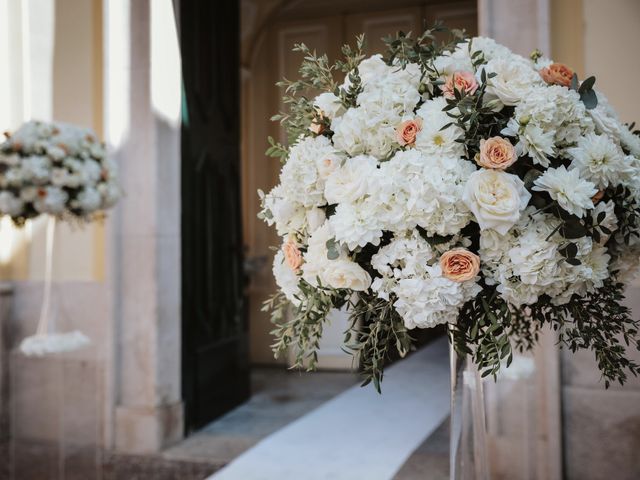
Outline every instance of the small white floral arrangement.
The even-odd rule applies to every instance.
[[[107,157],[104,144],[100,142],[94,132],[89,129],[57,122],[28,121],[7,137],[6,141],[0,145],[0,214],[9,215],[19,226],[27,220],[42,214],[48,214],[61,218],[77,218],[88,221],[96,212],[111,208],[122,194],[117,180],[117,169],[115,163]]]
[[[593,350],[606,384],[640,373],[640,365],[627,357],[625,348],[640,348],[637,322],[622,304],[624,283],[637,271],[640,255],[640,136],[621,122],[602,93],[594,90],[594,76],[581,81],[570,68],[545,58],[536,50],[528,60],[489,38],[468,38],[454,30],[446,44],[436,41],[439,25],[415,38],[401,33],[385,39],[387,53],[364,58],[364,37],[358,37],[356,48],[343,47],[344,59],[333,64],[301,44],[293,49],[304,53],[300,80],[283,82],[288,111],[277,116],[289,134],[289,147],[271,139],[268,154],[283,160],[279,184],[267,194],[260,192],[263,208],[260,215],[283,238],[272,268],[280,291],[266,303],[276,327],[275,355],[294,347],[298,366],[313,366],[322,326],[332,308],[346,308],[352,317],[344,346],[357,355],[366,379],[378,387],[388,357],[406,354],[412,347],[411,329],[448,324],[452,343],[459,353],[470,355],[485,375],[498,373],[501,364],[510,364],[515,350],[531,349],[542,326],[549,323],[572,352],[581,348]],[[341,82],[334,77],[342,72],[346,78]],[[323,92],[312,98],[307,92]]]

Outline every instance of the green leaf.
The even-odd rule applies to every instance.
[[[595,84],[596,78],[595,76],[590,76],[581,83],[578,92],[582,94],[582,93],[592,89],[594,84]]]
[[[571,80],[570,89],[577,91],[578,91],[579,85],[578,77],[577,74],[574,73]]]
[[[327,250],[327,258],[330,260],[335,260],[339,258],[340,256],[340,245],[336,242],[335,238],[330,238],[332,239],[327,240],[326,244]]]
[[[596,95],[595,91],[591,90],[585,92],[580,95],[580,98],[584,104],[586,108],[590,110],[591,109],[595,108],[598,104],[597,96]]]

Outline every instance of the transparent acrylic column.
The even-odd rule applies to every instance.
[[[482,379],[474,363],[469,361],[466,355],[459,355],[450,343],[451,395],[450,474],[450,480],[486,480],[490,479],[489,470],[485,410],[485,405]]]

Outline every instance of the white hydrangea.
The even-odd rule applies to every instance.
[[[536,212],[530,207],[517,225],[504,236],[492,230],[481,231],[480,240],[480,254],[482,261],[482,270],[489,285],[497,285],[497,290],[505,300],[517,307],[534,303],[544,294],[549,295],[556,304],[566,303],[573,294],[584,295],[602,285],[602,280],[608,276],[606,272],[610,258],[605,249],[593,244],[589,236],[571,241],[579,246],[576,258],[581,261],[581,265],[570,265],[560,251],[568,243],[558,233],[552,234],[559,220],[550,214]]]
[[[301,138],[291,149],[286,162],[282,169],[280,177],[281,186],[289,200],[307,207],[320,206],[326,203],[324,197],[324,181],[319,172],[319,168],[328,158],[330,162],[337,162],[339,158],[338,152],[333,147],[330,140],[323,136]]]
[[[516,149],[519,156],[527,155],[531,156],[534,162],[546,167],[550,165],[548,157],[555,156],[566,148],[574,146],[581,137],[594,131],[594,125],[577,93],[562,86],[553,85],[532,88],[516,107],[514,117],[510,119],[502,134],[518,138]]]
[[[355,202],[371,191],[369,185],[376,173],[378,165],[377,160],[373,157],[365,155],[358,156],[349,158],[339,167],[335,169],[326,181],[324,193],[326,199],[329,204],[335,204],[345,202]]]
[[[305,224],[306,216],[306,212],[303,205],[294,201],[290,198],[287,190],[281,185],[277,185],[266,195],[260,191],[262,205],[261,216],[269,226],[275,225],[278,235],[283,236],[294,233],[303,229]]]
[[[397,145],[395,134],[395,128],[402,120],[402,116],[392,109],[388,109],[385,105],[368,104],[365,106],[349,109],[344,115],[333,120],[330,127],[334,131],[333,142],[335,147],[351,156],[363,154],[369,154],[381,160],[386,159]]]
[[[380,275],[373,281],[372,288],[379,297],[388,300],[395,297],[393,305],[402,318],[406,327],[410,329],[417,327],[426,328],[445,323],[455,323],[459,310],[464,303],[479,293],[480,288],[475,281],[455,282],[443,277],[436,253],[415,229],[395,236],[389,244],[381,248],[372,258],[372,265]]]
[[[372,197],[355,204],[351,203],[342,203],[337,206],[334,214],[329,218],[329,222],[334,233],[336,240],[345,245],[352,251],[359,247],[363,247],[369,244],[378,245],[383,232],[384,225],[378,215],[382,207],[381,203]]]
[[[489,61],[495,58],[510,58],[513,54],[510,49],[505,46],[498,43],[491,38],[479,36],[471,39],[471,52],[482,51],[485,60]],[[466,47],[466,43],[462,45]]]
[[[399,232],[420,226],[430,235],[448,235],[457,233],[473,219],[469,210],[461,201],[466,181],[476,168],[471,162],[455,157],[430,157],[415,149],[397,152],[390,160],[381,164],[377,183],[373,192],[383,206],[379,211],[373,212],[384,224],[383,230]]]
[[[333,119],[331,127],[334,133],[333,140],[335,147],[351,156],[362,154],[369,154],[381,160],[386,159],[398,145],[395,136],[395,129],[406,117],[411,116],[421,98],[419,91],[421,73],[417,64],[410,64],[404,69],[396,65],[386,65],[379,54],[363,61],[359,66],[359,74],[362,80],[363,91],[357,96],[357,107],[349,109],[345,114]],[[350,85],[348,78],[344,86]]]
[[[573,159],[569,168],[578,170],[581,176],[591,181],[601,188],[622,183],[628,175],[634,173],[633,166],[624,155],[619,146],[606,135],[598,135],[593,133],[580,138],[575,147],[567,149],[567,154]]]
[[[533,191],[544,191],[548,193],[552,199],[558,202],[559,206],[568,212],[579,217],[583,217],[588,209],[593,209],[593,203],[592,198],[598,191],[594,184],[582,178],[578,170],[567,170],[563,165],[558,168],[551,168],[547,170],[534,181]]]
[[[378,54],[374,56],[361,62],[358,69],[362,81],[363,91],[358,95],[357,104],[361,106],[373,103],[378,104],[382,102],[395,110],[401,115],[414,110],[421,97],[418,91],[421,77],[421,71],[417,64],[407,64],[404,69],[397,65],[387,65]]]

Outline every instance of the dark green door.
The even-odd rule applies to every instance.
[[[245,313],[240,195],[239,118],[239,13],[237,0],[181,0],[179,9],[184,91],[182,141],[182,219],[183,391],[187,431],[198,428],[242,402],[249,396],[247,317]]]

